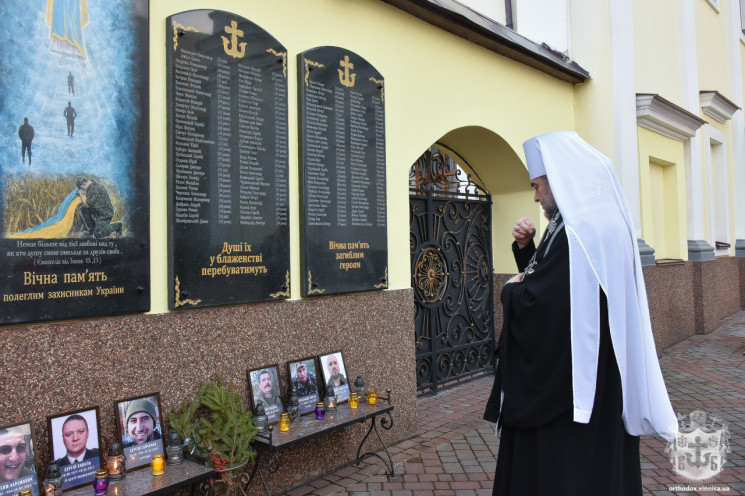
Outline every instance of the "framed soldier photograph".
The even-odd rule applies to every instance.
[[[54,460],[57,464],[64,479],[62,487],[63,492],[92,483],[94,479],[95,472],[101,468],[100,445],[100,429],[98,407],[93,407],[48,417],[48,428],[50,443],[50,451]]]
[[[164,448],[160,402],[158,393],[152,393],[147,395],[118,401],[114,404],[120,437],[120,441],[123,447],[127,471],[149,465],[154,455],[165,455]]]
[[[284,411],[284,405],[282,399],[277,364],[266,366],[248,371],[249,394],[252,399],[252,405],[255,412],[258,405],[262,404],[270,424],[278,421],[280,413]]]
[[[338,403],[348,400],[350,391],[343,356],[341,351],[337,351],[326,355],[322,355],[319,360],[321,364],[323,375],[323,381],[326,389],[333,386]]]
[[[316,404],[320,399],[316,361],[314,357],[308,358],[288,363],[288,377],[290,378],[291,392],[298,396],[301,414],[309,413],[314,411]]]
[[[36,469],[35,448],[35,439],[33,426],[31,422],[14,424],[0,427],[0,496],[14,496],[24,489],[30,489],[33,496],[39,496],[39,487]]]

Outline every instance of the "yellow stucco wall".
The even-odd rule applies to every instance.
[[[575,86],[575,129],[583,138],[608,157],[615,158],[614,128],[612,123],[614,118],[612,77],[610,35],[610,20],[607,2],[599,2],[595,0],[573,0],[570,4],[572,51],[572,57],[590,73],[592,79]]]
[[[720,10],[718,14],[705,0],[695,1],[696,33],[697,53],[699,88],[703,90],[717,90],[729,98],[731,94],[731,86],[729,74],[728,47],[729,42],[727,38],[728,24],[727,14],[729,6],[728,1],[720,1]],[[675,78],[680,76],[676,73]]]
[[[516,273],[516,269],[511,247],[513,239],[511,233],[515,221],[523,216],[531,218],[541,232],[546,223],[539,205],[533,202],[533,190],[530,186],[529,177],[522,158],[522,146],[516,151],[500,137],[487,129],[480,127],[467,127],[454,130],[442,137],[441,141],[458,150],[464,150],[463,156],[477,171],[485,186],[492,196],[492,249],[494,270],[498,273]]]
[[[655,251],[655,258],[687,259],[687,234],[684,147],[682,143],[643,128],[638,128],[639,169],[642,228],[642,237]]]
[[[390,289],[410,288],[408,215],[400,215],[408,210],[408,172],[411,165],[426,148],[452,130],[473,126],[484,128],[508,145],[498,147],[499,140],[484,142],[473,138],[468,146],[483,156],[509,154],[510,176],[518,174],[516,156],[522,157],[522,142],[535,135],[555,130],[574,128],[572,86],[461,39],[377,0],[359,0],[355,2],[284,0],[280,10],[276,3],[256,0],[222,0],[210,2],[210,8],[229,11],[247,18],[269,32],[288,48],[289,131],[292,298],[299,298],[300,265],[299,202],[298,138],[297,73],[296,56],[301,51],[323,45],[342,46],[361,55],[376,67],[386,79],[386,103],[389,282]],[[164,0],[150,0],[151,245],[153,312],[167,312],[166,194],[166,41],[165,20],[168,15],[205,6],[204,1],[184,0],[177,3]],[[486,169],[478,173],[498,185],[503,168],[484,162]],[[495,209],[495,233],[504,231],[500,213]],[[508,239],[509,231],[494,246],[499,246]],[[517,213],[506,208],[505,216]],[[469,152],[459,146],[458,152]]]
[[[635,0],[633,4],[634,24],[634,41],[636,88],[637,93],[657,93],[680,106],[683,98],[681,80],[679,21],[677,15],[670,15],[677,12],[678,0],[656,0],[651,2],[646,0]]]

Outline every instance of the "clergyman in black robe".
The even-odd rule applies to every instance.
[[[504,310],[504,325],[500,338],[500,360],[493,389],[483,418],[501,425],[501,437],[493,494],[503,496],[561,496],[638,496],[642,494],[639,452],[639,438],[626,433],[622,419],[622,393],[620,377],[610,337],[605,296],[601,290],[600,313],[600,332],[597,386],[590,423],[584,424],[573,421],[569,245],[562,219],[553,199],[548,182],[544,175],[530,183],[536,188],[536,195],[551,221],[537,250],[532,240],[536,228],[525,217],[515,225],[513,251],[520,274],[512,278],[502,290],[501,299]]]

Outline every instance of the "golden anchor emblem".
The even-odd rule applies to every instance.
[[[354,69],[354,64],[349,62],[349,56],[345,54],[344,60],[340,61],[340,66],[344,68],[344,70],[338,68],[339,77],[341,84],[347,87],[353,87],[355,83],[356,73],[350,73],[350,69]]]
[[[243,30],[239,30],[237,26],[237,21],[231,21],[231,26],[225,26],[225,32],[231,35],[230,40],[225,36],[221,36],[223,42],[224,50],[226,54],[235,58],[243,58],[245,54],[245,48],[247,44],[246,42],[238,44],[238,38],[242,38],[244,34]]]

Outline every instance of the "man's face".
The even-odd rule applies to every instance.
[[[302,382],[307,382],[308,379],[307,370],[306,366],[304,364],[300,364],[297,368],[296,370],[298,379]]]
[[[152,417],[146,412],[137,412],[130,416],[127,425],[127,430],[135,445],[141,444],[152,440],[154,428],[154,422]]]
[[[26,460],[27,454],[27,448],[23,436],[12,434],[0,435],[0,482],[5,482],[14,480],[18,478]]]
[[[272,384],[271,375],[268,373],[264,373],[259,376],[259,387],[265,397],[269,397],[271,393],[272,388]]]
[[[65,423],[62,430],[63,440],[69,456],[74,458],[78,457],[85,452],[89,432],[86,424],[84,421],[75,419]]]
[[[335,356],[330,356],[327,361],[328,368],[332,378],[336,379],[340,376],[340,371],[338,361]]]
[[[544,211],[545,216],[550,219],[556,211],[557,207],[549,184],[546,176],[536,177],[531,183],[531,185],[535,190],[534,201],[540,203]]]

